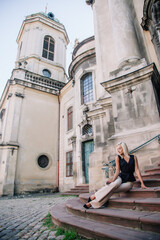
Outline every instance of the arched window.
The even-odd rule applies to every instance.
[[[93,100],[93,88],[92,73],[88,73],[84,75],[81,79],[81,96],[82,104],[84,104]]]
[[[67,116],[68,128],[67,126],[68,130],[68,131],[72,129],[73,127],[73,107],[70,107],[67,111]]]
[[[82,135],[88,134],[92,134],[92,126],[90,124],[86,124],[82,129]]]
[[[49,36],[45,36],[44,39],[43,48],[42,57],[46,58],[52,61],[54,60],[54,47],[55,43],[53,38]]]

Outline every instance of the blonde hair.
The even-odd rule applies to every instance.
[[[116,147],[116,152],[118,156],[119,154],[122,158],[122,156],[118,153],[117,148],[119,145],[122,147],[124,155],[128,157],[130,156],[128,149],[127,144],[123,142],[121,142],[117,144]]]

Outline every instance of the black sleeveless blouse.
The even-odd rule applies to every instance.
[[[122,182],[122,183],[129,182],[127,181],[132,182],[136,181],[136,180],[133,174],[135,170],[135,166],[134,155],[130,155],[130,158],[128,163],[126,162],[124,158],[121,158],[118,154],[119,159],[119,163],[121,172],[119,175],[120,178],[121,176]]]

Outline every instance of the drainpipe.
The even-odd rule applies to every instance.
[[[59,92],[58,95],[58,152],[57,167],[57,193],[59,190],[59,158],[60,152],[59,154],[60,148],[60,105]]]

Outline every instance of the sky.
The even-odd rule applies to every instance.
[[[67,68],[71,60],[72,53],[75,40],[77,38],[80,42],[89,37],[94,35],[93,16],[92,8],[85,3],[85,0],[0,0],[0,28],[1,32],[0,43],[0,98],[1,96],[7,81],[11,77],[11,73],[15,65],[16,58],[17,52],[17,45],[16,40],[22,23],[26,16],[35,13],[41,12],[45,12],[47,6],[47,12],[53,12],[55,16],[65,27],[69,37],[70,42],[67,49]],[[65,70],[68,72],[68,69]]]

